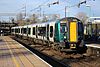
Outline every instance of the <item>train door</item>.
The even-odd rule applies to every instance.
[[[78,33],[77,26],[77,22],[75,22],[71,21],[70,23],[69,21],[69,35],[68,33],[69,38],[70,48],[72,49],[76,48],[76,44],[78,40]]]
[[[67,29],[66,25],[67,27],[66,21],[61,21],[60,24],[60,41],[63,42],[64,40],[65,38],[66,40],[66,35]]]
[[[27,25],[26,30],[26,35],[28,38],[28,33],[29,29]]]
[[[49,40],[53,42],[54,42],[54,33],[55,23],[50,23],[49,28],[50,29],[49,32],[50,32],[49,35]]]
[[[38,38],[38,26],[36,24],[36,38]]]
[[[23,33],[24,29],[22,26],[21,30],[21,34],[23,37]]]
[[[49,24],[47,24],[47,40],[49,40]]]
[[[77,34],[78,36],[77,31],[78,33],[77,28],[77,23],[75,22],[70,22],[69,25],[69,41],[72,42],[77,42]]]

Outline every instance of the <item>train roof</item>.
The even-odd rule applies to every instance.
[[[46,22],[38,23],[27,25],[28,26],[33,25],[31,26],[38,25],[43,25],[52,23],[56,23],[56,19],[55,21],[50,21]]]
[[[12,27],[12,29],[21,27],[19,26],[15,26],[17,27]]]
[[[36,26],[36,25],[40,26],[44,26],[51,23],[56,23],[56,19],[55,21],[50,21],[41,23],[37,23],[28,25],[20,26],[13,27],[11,28],[15,28],[24,27],[22,28],[29,26]]]
[[[60,20],[60,21],[65,20],[69,20],[74,19],[80,21],[78,18],[74,17],[66,17],[61,19]]]
[[[32,26],[36,26],[36,25],[40,26],[44,26],[51,23],[57,23],[57,21],[68,20],[68,21],[71,20],[71,19],[80,21],[78,18],[74,17],[67,17],[60,19],[51,21],[40,23],[30,24],[30,25],[18,26],[17,26],[13,28],[21,27]]]

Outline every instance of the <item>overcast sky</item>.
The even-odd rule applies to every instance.
[[[18,13],[23,11],[22,6],[23,8],[26,3],[27,13],[39,13],[37,12],[39,9],[31,11],[33,9],[37,7],[42,4],[43,5],[45,5],[41,7],[41,11],[43,14],[43,10],[45,14],[60,14],[61,17],[64,17],[64,10],[65,6],[70,6],[78,4],[80,1],[85,1],[83,0],[59,0],[59,4],[60,5],[51,5],[50,7],[46,6],[50,3],[58,1],[58,0],[0,0],[0,13]],[[84,12],[88,15],[89,15],[91,11],[91,16],[100,16],[100,0],[94,0],[96,1],[91,0],[87,0],[87,5],[90,5],[90,7],[86,7],[86,4],[82,4],[79,9],[77,6],[76,6],[69,8],[67,8],[67,16],[74,16],[79,12]]]

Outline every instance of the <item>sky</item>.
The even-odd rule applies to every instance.
[[[100,16],[100,7],[99,9],[100,5],[100,0],[94,0],[96,1],[90,0],[86,0],[87,2],[86,4],[82,4],[79,9],[77,6],[73,6],[74,4],[75,5],[79,3],[81,1],[85,1],[83,0],[59,0],[59,2],[59,4],[52,5],[49,7],[48,8],[48,4],[50,4],[54,2],[58,1],[58,0],[0,0],[0,13],[14,13],[19,14],[17,13],[23,12],[24,9],[23,8],[25,5],[26,3],[26,13],[28,14],[39,13],[39,7],[38,9],[34,9],[36,8],[40,5],[42,5],[41,8],[41,15],[44,11],[44,14],[58,14],[61,16],[59,17],[64,17],[65,15],[65,6],[67,6],[66,11],[67,9],[67,16],[76,16],[77,13],[82,12],[86,13],[88,16]],[[6,19],[8,18],[4,16],[0,16],[0,19]],[[89,7],[86,7],[86,5],[89,5]],[[72,6],[74,7],[68,7],[68,6]]]

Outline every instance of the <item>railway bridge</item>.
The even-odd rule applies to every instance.
[[[17,26],[17,23],[5,22],[0,22],[0,33],[1,37],[3,35],[9,35],[11,32],[11,27]]]

